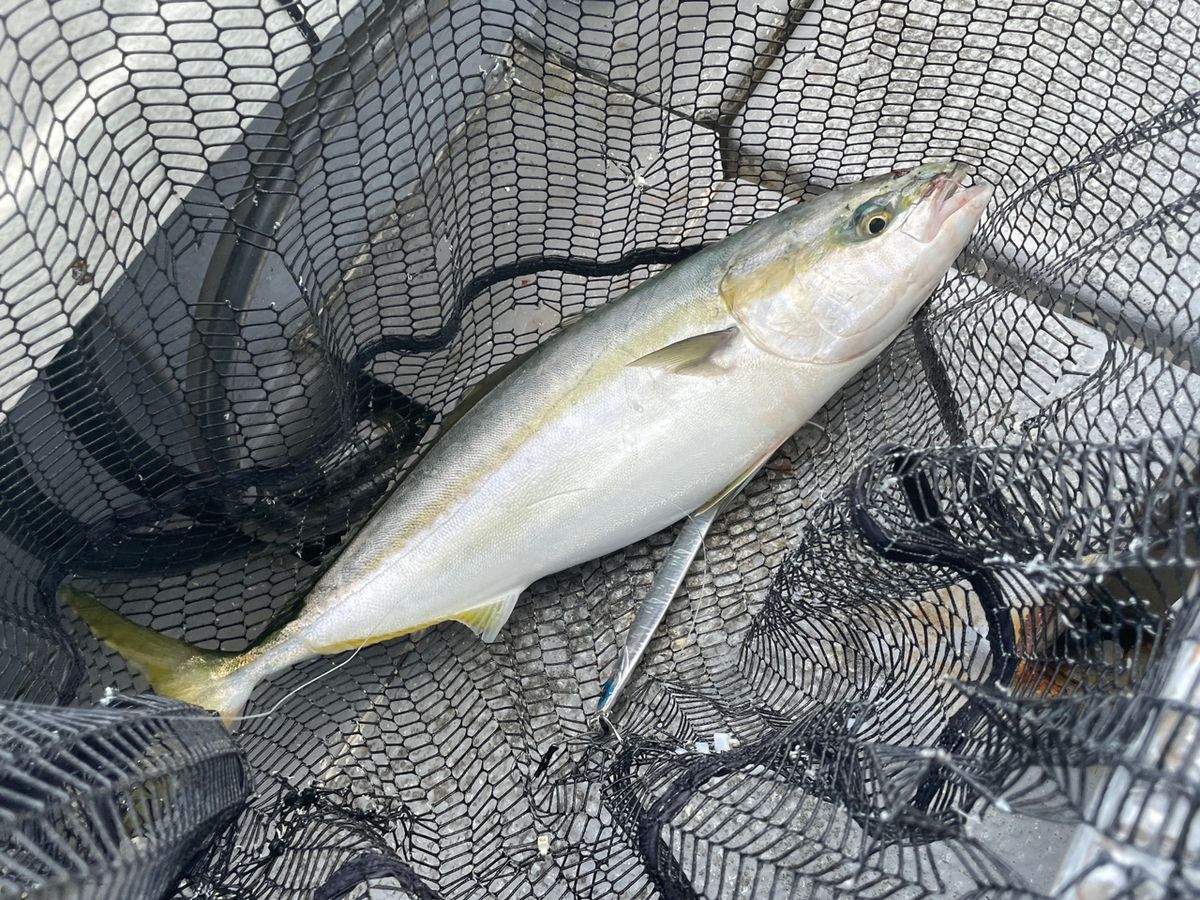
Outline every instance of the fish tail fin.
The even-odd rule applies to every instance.
[[[201,649],[136,624],[105,607],[90,595],[65,584],[59,587],[59,599],[70,606],[96,636],[146,676],[156,693],[219,712],[228,727],[241,711],[258,680],[239,670],[249,660],[241,654]]]

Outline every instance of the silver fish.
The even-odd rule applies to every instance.
[[[647,593],[639,606],[610,675],[605,681],[597,707],[597,713],[604,715],[616,704],[682,584],[713,523],[760,469],[756,468],[749,476],[717,502],[709,504],[689,517],[682,527],[655,576]]]
[[[523,590],[539,578],[635,543],[711,503],[756,470],[841,387],[891,343],[937,284],[969,239],[989,200],[990,187],[963,188],[963,167],[937,162],[849,185],[766,218],[676,264],[544,342],[445,432],[314,586],[295,619],[241,655],[201,650],[131,624],[67,584],[60,592],[96,633],[144,673],[159,692],[236,717],[258,682],[314,655],[336,653],[453,620],[465,624],[486,641],[494,640]]]

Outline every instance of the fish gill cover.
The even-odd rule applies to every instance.
[[[1198,894],[1196,600],[1200,241],[1200,2],[1064,2],[426,2],[7,0],[0,16],[0,714],[0,893],[144,897],[723,897],[1166,896]],[[453,625],[299,666],[259,689],[232,737],[207,715],[136,695],[147,686],[54,601],[64,575],[135,621],[211,649],[242,650],[285,616],[406,471],[468,388],[572,318],[759,217],[862,176],[952,157],[998,188],[985,223],[909,330],[805,427],[721,517],[608,725],[593,716],[606,675],[674,531],[535,584],[492,646]],[[1005,821],[1030,839],[1000,838]]]

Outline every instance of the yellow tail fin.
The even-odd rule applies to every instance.
[[[201,649],[135,624],[100,604],[96,599],[64,583],[58,590],[60,600],[70,606],[95,635],[145,675],[157,693],[219,712],[227,725],[239,714],[254,686],[253,680],[238,677],[238,671],[246,660],[239,654]]]

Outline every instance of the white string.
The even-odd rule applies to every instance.
[[[241,714],[229,719],[227,724],[231,726],[236,723],[270,717],[276,714],[285,703],[299,692],[311,686],[329,675],[350,664],[357,655],[370,643],[377,631],[373,628],[354,649],[347,658],[339,662],[288,691],[268,709],[262,712],[247,715]]]
[[[370,644],[377,631],[377,624],[363,638],[361,643],[352,651],[348,657],[289,690],[269,708],[261,712],[250,714],[240,714],[223,721],[229,727],[238,723],[271,717],[276,714],[284,704],[298,693],[310,687],[334,672],[350,664],[363,649]],[[207,712],[216,712],[205,707],[206,712],[197,711],[193,713],[164,715],[147,712],[146,717],[163,720],[193,720],[210,718]],[[107,695],[100,705],[108,705]],[[159,695],[171,699],[168,695]]]
[[[289,690],[269,708],[261,712],[250,714],[240,714],[225,720],[227,726],[231,728],[234,724],[267,718],[276,715],[282,706],[298,693],[310,687],[336,671],[350,664],[359,653],[372,642],[372,638],[378,633],[378,621],[347,658]],[[615,485],[616,490],[624,490],[644,496],[648,495],[653,499],[676,509],[686,518],[690,518],[692,514],[667,497],[645,489],[637,490]],[[162,720],[194,720],[198,718],[208,718],[207,714],[199,712],[189,714],[177,714],[159,715],[148,713],[150,717]],[[711,572],[708,565],[706,541],[701,541],[701,550],[703,557],[703,570],[711,580]],[[691,624],[692,637],[695,638],[695,618]]]

